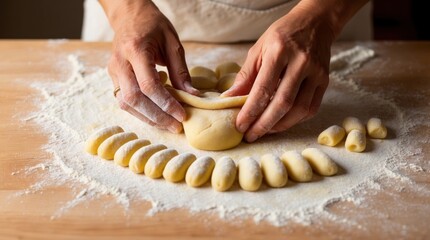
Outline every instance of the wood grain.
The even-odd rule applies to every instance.
[[[430,208],[416,209],[415,206],[429,203],[430,199],[425,195],[411,195],[407,187],[403,192],[388,188],[368,195],[373,200],[363,205],[355,206],[347,202],[341,202],[329,206],[329,211],[346,218],[354,220],[358,225],[347,228],[340,227],[335,221],[325,220],[317,220],[310,225],[293,224],[280,228],[264,223],[255,224],[251,219],[226,221],[207,213],[192,214],[183,209],[161,213],[148,218],[145,213],[149,206],[147,202],[132,202],[131,210],[126,214],[121,207],[114,204],[109,196],[79,205],[57,219],[50,219],[60,206],[71,198],[73,189],[66,185],[48,188],[36,193],[19,196],[14,196],[44,176],[41,170],[32,175],[21,174],[11,175],[11,173],[51,158],[41,147],[49,138],[32,122],[18,119],[38,107],[31,99],[41,96],[28,86],[33,78],[45,81],[60,81],[64,70],[56,67],[58,57],[65,57],[71,53],[79,53],[87,66],[105,66],[108,60],[110,44],[106,43],[85,43],[77,41],[69,41],[62,43],[43,41],[0,41],[0,177],[0,239],[75,239],[102,239],[118,237],[139,238],[161,237],[178,239],[193,238],[283,239],[324,238],[398,238],[421,239],[430,238],[430,231],[427,225],[430,220]],[[353,75],[367,89],[374,91],[382,90],[388,85],[405,94],[398,94],[398,98],[392,99],[402,108],[411,109],[421,107],[429,110],[430,94],[430,42],[368,42],[363,44],[374,48],[379,55],[388,61],[382,66],[366,66]],[[430,189],[430,177],[427,171],[422,173],[405,173],[415,181]],[[213,45],[186,43],[185,47],[187,52],[198,51],[210,51]],[[423,157],[423,164],[429,166],[430,148],[426,147],[419,157]],[[430,127],[423,127],[413,132],[418,136],[430,136]],[[352,46],[356,43],[338,43],[333,50],[338,51]],[[421,93],[414,99],[401,99],[411,92]],[[406,226],[409,230],[405,236],[402,235],[402,226]],[[234,45],[242,49],[247,49],[249,45]],[[395,227],[388,229],[382,226],[390,224]],[[408,72],[401,68],[407,66]],[[240,63],[245,59],[237,59]],[[403,206],[398,208],[390,206]]]

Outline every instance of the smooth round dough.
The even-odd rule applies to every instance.
[[[235,162],[229,157],[222,157],[216,161],[216,164],[214,169],[212,173],[211,183],[213,188],[217,191],[226,191],[231,188],[236,178],[237,170],[237,168]]]
[[[110,127],[103,128],[91,134],[88,138],[85,143],[85,150],[89,153],[95,155],[97,154],[97,151],[99,147],[102,143],[104,141],[108,138],[115,134],[120,133],[125,131],[120,127],[118,126],[112,126]]]
[[[191,79],[191,84],[194,88],[201,89],[212,89],[216,88],[218,81],[218,79],[215,72],[208,68],[200,66],[192,67],[189,71]]]
[[[231,88],[232,84],[233,85],[237,74],[235,73],[229,73],[224,75],[220,78],[218,83],[217,88],[219,92],[223,92]]]
[[[217,66],[215,70],[216,75],[218,79],[220,79],[224,76],[231,73],[237,73],[240,71],[241,67],[237,63],[233,62],[226,62]]]
[[[200,109],[192,107],[185,107],[188,118],[183,122],[184,130],[188,143],[195,148],[203,150],[213,150],[211,151],[223,150],[235,147],[242,142],[243,134],[236,129],[235,121],[240,109],[237,108],[220,110],[212,110]]]
[[[97,155],[102,158],[106,160],[113,160],[115,152],[123,145],[128,142],[138,138],[136,134],[131,132],[120,132],[122,133],[118,133],[111,136],[101,143],[97,150]]]
[[[262,156],[260,160],[261,168],[264,178],[267,184],[271,187],[278,188],[282,187],[286,185],[288,180],[288,176],[286,168],[278,157],[272,154],[266,154]]]
[[[196,156],[190,153],[182,153],[172,158],[166,165],[163,172],[163,176],[166,181],[173,182],[177,182],[182,181],[185,177],[186,172],[192,163],[196,160]]]

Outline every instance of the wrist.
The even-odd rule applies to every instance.
[[[120,0],[122,1],[114,0],[98,0],[103,8],[112,28],[115,31],[121,27],[121,23],[124,17],[123,16],[133,17],[134,16],[138,16],[142,14],[151,9],[157,9],[155,5],[153,4],[151,0]]]
[[[326,0],[322,2],[318,0],[302,0],[292,11],[302,12],[302,14],[310,17],[310,22],[316,25],[323,27],[324,31],[328,31],[332,35],[333,41],[339,36],[343,28],[353,15],[364,5],[369,1],[367,0]]]

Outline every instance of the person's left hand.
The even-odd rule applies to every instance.
[[[245,141],[252,142],[266,134],[283,131],[302,121],[309,119],[317,113],[329,81],[329,66],[331,45],[334,40],[334,33],[328,23],[322,19],[314,19],[311,9],[297,7],[288,14],[271,25],[250,50],[243,66],[237,76],[234,85],[222,96],[249,95],[248,99],[237,117],[236,125],[238,130],[245,133]]]

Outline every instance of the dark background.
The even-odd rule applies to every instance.
[[[0,0],[0,38],[7,39],[46,39],[61,38],[80,39],[83,15],[83,0]],[[427,0],[373,0],[373,7],[374,40],[430,40],[430,19],[429,4]]]

